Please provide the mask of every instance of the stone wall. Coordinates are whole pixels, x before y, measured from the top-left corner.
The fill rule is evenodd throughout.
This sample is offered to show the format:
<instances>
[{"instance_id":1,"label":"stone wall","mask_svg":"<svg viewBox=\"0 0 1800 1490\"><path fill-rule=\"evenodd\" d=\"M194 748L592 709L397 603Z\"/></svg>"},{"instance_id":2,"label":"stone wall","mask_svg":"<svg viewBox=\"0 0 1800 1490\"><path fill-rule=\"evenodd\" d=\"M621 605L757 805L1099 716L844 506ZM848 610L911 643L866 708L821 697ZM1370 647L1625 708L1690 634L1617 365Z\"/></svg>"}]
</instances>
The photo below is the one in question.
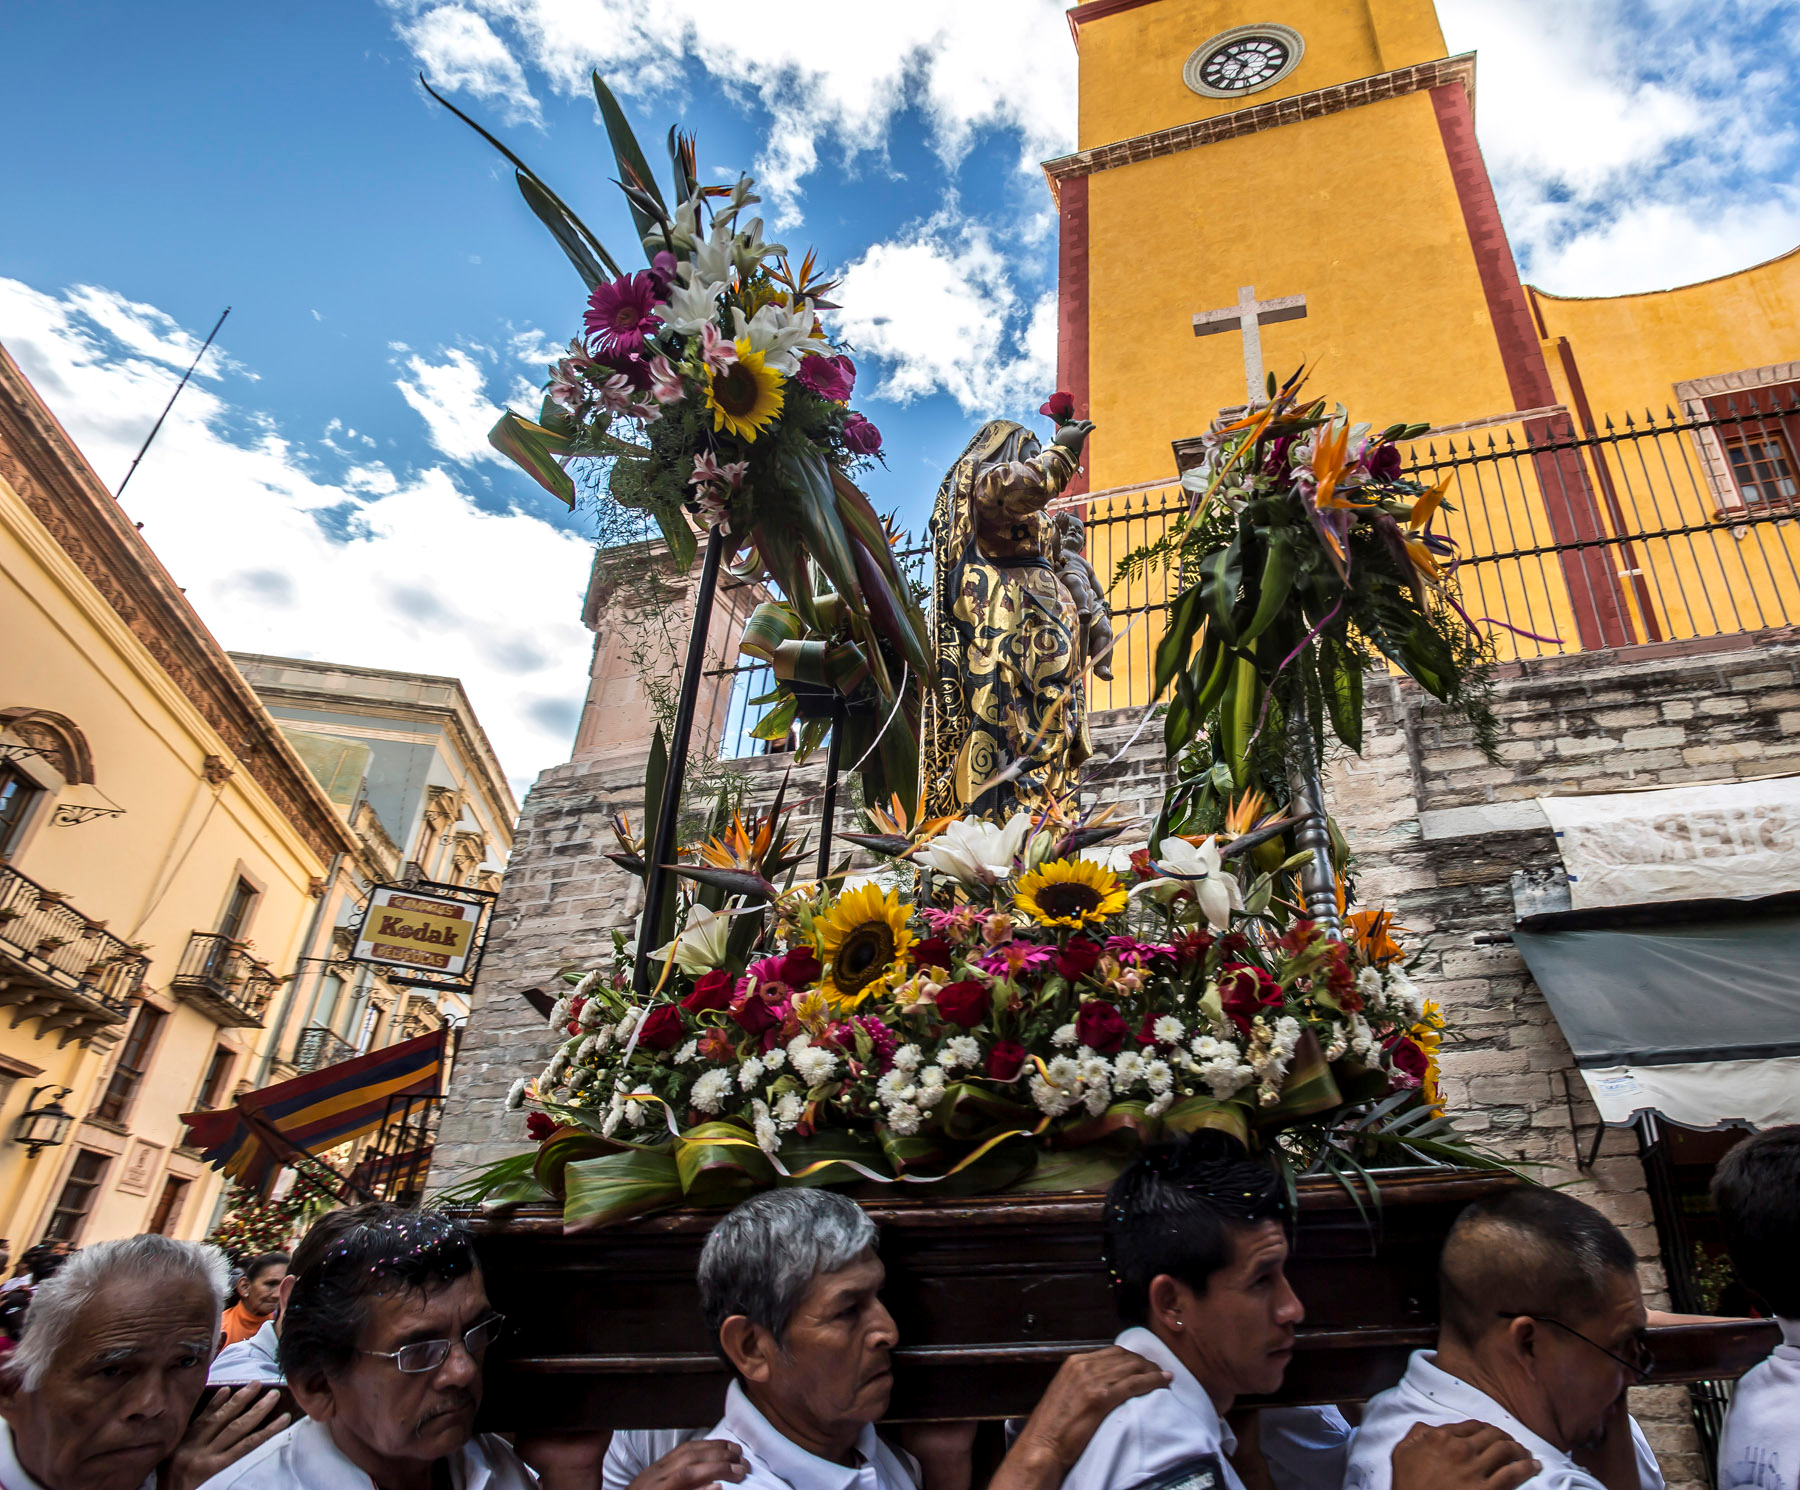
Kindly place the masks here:
<instances>
[{"instance_id":1,"label":"stone wall","mask_svg":"<svg viewBox=\"0 0 1800 1490\"><path fill-rule=\"evenodd\" d=\"M1327 798L1355 853L1358 901L1394 907L1424 960L1418 980L1462 1036L1443 1050L1444 1091L1464 1130L1605 1210L1634 1242L1652 1300L1666 1304L1661 1253L1632 1133L1606 1132L1592 1167L1582 1168L1599 1124L1566 1043L1510 941L1513 870L1555 865L1555 842L1534 797L1730 780L1800 771L1800 636L1787 632L1587 654L1509 667L1499 681L1500 763L1490 763L1473 747L1468 729L1408 683L1371 679L1363 755L1334 758L1327 775ZM603 859L613 810L641 819L641 763L619 761L566 764L545 773L527 798L438 1150L437 1185L521 1147L523 1120L502 1110L507 1087L546 1058L547 1034L519 990L554 987L559 967L599 955L610 927L627 924L638 908L637 884ZM1704 1483L1683 1389L1640 1390L1633 1405L1658 1451L1671 1490ZM1100 793L1150 818L1162 791L1160 730L1154 720L1122 757L1098 771ZM749 762L752 801L768 801L788 763L779 755ZM1122 713L1095 719L1101 751L1119 753L1140 718ZM794 773L791 796L818 791L818 761ZM849 805L840 803L839 828L853 827ZM817 822L815 801L801 821Z\"/></svg>"}]
</instances>

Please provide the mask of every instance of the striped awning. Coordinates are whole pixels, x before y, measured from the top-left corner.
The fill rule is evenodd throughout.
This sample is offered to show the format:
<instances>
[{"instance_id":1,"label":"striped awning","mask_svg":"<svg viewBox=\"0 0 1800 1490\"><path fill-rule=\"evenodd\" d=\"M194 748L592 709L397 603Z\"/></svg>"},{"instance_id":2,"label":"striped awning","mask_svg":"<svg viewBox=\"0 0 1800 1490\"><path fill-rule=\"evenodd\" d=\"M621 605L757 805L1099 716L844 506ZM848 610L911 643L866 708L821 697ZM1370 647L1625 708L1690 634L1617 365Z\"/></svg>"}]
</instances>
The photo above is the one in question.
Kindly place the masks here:
<instances>
[{"instance_id":1,"label":"striped awning","mask_svg":"<svg viewBox=\"0 0 1800 1490\"><path fill-rule=\"evenodd\" d=\"M442 1030L322 1068L282 1083L241 1095L232 1107L181 1115L188 1130L187 1144L201 1149L204 1160L250 1190L265 1196L277 1173L299 1155L314 1155L375 1130L387 1115L390 1099L436 1092L443 1068L447 1030Z\"/></svg>"}]
</instances>

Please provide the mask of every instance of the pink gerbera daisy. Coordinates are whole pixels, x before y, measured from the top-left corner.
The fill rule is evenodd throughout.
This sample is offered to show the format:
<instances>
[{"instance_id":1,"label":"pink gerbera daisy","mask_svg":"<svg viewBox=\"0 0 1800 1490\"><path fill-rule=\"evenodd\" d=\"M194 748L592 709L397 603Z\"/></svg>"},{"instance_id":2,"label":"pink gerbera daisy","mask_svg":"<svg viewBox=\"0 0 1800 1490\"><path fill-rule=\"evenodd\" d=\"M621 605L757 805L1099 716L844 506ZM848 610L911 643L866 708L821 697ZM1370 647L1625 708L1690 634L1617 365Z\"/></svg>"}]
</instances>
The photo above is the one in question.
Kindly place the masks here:
<instances>
[{"instance_id":1,"label":"pink gerbera daisy","mask_svg":"<svg viewBox=\"0 0 1800 1490\"><path fill-rule=\"evenodd\" d=\"M655 282L648 272L640 271L610 283L597 286L592 293L583 324L602 355L639 354L644 350L646 336L660 327L660 319L655 313Z\"/></svg>"}]
</instances>

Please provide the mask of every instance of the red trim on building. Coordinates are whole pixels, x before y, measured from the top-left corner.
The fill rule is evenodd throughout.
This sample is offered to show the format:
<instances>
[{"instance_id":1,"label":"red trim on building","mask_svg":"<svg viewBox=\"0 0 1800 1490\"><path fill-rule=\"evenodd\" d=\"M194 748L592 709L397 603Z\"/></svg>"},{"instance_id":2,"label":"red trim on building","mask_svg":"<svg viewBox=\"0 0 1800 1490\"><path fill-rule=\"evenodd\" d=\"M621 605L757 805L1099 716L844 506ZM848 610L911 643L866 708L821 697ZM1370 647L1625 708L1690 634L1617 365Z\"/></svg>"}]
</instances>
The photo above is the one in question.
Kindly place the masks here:
<instances>
[{"instance_id":1,"label":"red trim on building","mask_svg":"<svg viewBox=\"0 0 1800 1490\"><path fill-rule=\"evenodd\" d=\"M1470 100L1462 86L1444 85L1429 89L1515 409L1533 409L1559 403L1476 138ZM1576 547L1606 536L1595 495L1577 450L1548 450L1533 456L1547 515L1563 570L1583 650L1635 644L1638 640L1606 548ZM1565 415L1525 422L1526 437L1535 443L1569 438L1574 432Z\"/></svg>"},{"instance_id":2,"label":"red trim on building","mask_svg":"<svg viewBox=\"0 0 1800 1490\"><path fill-rule=\"evenodd\" d=\"M1079 28L1081 24L1152 2L1152 0L1089 0L1089 3L1077 5L1067 11L1066 16L1075 45L1079 50Z\"/></svg>"},{"instance_id":3,"label":"red trim on building","mask_svg":"<svg viewBox=\"0 0 1800 1490\"><path fill-rule=\"evenodd\" d=\"M1063 181L1059 199L1057 389L1071 393L1077 417L1091 417L1089 373L1089 238L1088 215L1089 179L1084 176ZM1066 490L1071 496L1089 490L1085 469Z\"/></svg>"}]
</instances>

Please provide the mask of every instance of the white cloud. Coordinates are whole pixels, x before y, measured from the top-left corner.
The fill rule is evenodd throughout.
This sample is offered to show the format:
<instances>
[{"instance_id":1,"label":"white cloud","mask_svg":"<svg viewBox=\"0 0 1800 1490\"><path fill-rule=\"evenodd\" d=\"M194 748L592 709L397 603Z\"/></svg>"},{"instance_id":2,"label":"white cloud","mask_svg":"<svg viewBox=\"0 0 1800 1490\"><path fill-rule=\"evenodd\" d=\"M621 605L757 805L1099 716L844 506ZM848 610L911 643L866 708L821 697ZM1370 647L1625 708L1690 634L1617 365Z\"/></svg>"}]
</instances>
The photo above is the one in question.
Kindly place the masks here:
<instances>
[{"instance_id":1,"label":"white cloud","mask_svg":"<svg viewBox=\"0 0 1800 1490\"><path fill-rule=\"evenodd\" d=\"M1652 202L1631 205L1603 227L1577 235L1541 253L1537 274L1546 286L1574 286L1563 293L1612 294L1649 288L1667 288L1728 274L1791 250L1800 240L1800 193L1788 191L1777 200L1719 215L1672 203Z\"/></svg>"},{"instance_id":2,"label":"white cloud","mask_svg":"<svg viewBox=\"0 0 1800 1490\"><path fill-rule=\"evenodd\" d=\"M531 92L518 63L481 15L455 4L428 9L400 28L402 37L418 59L430 83L441 91L466 91L480 98L504 102L507 122L540 122L540 104Z\"/></svg>"},{"instance_id":3,"label":"white cloud","mask_svg":"<svg viewBox=\"0 0 1800 1490\"><path fill-rule=\"evenodd\" d=\"M286 438L268 417L230 403L216 387L189 384L127 491L127 508L207 624L231 648L460 676L519 794L539 770L566 759L585 686L590 640L578 617L592 552L587 543L517 509L497 513L479 509L440 466L409 474L366 460L326 477L314 452ZM106 483L115 485L174 384L169 367L132 348L174 340L163 313L90 288L57 297L0 277L0 337ZM413 370L415 390L445 385L474 397L459 357L478 373L477 363L453 349L438 369Z\"/></svg>"},{"instance_id":4,"label":"white cloud","mask_svg":"<svg viewBox=\"0 0 1800 1490\"><path fill-rule=\"evenodd\" d=\"M798 223L804 180L815 168L828 138L848 156L881 151L889 127L903 108L916 106L928 120L935 148L947 164L960 158L980 130L999 127L1019 133L1021 169L1072 147L1075 121L1075 60L1060 0L932 0L847 7L835 0L793 0L763 17L710 0L468 0L510 43L508 62L520 56L562 94L584 96L596 67L617 91L646 99L676 90L685 60L694 59L717 83L759 104L771 117L769 136L752 168L765 190L778 228ZM416 51L419 0L387 0L402 16L401 35Z\"/></svg>"},{"instance_id":5,"label":"white cloud","mask_svg":"<svg viewBox=\"0 0 1800 1490\"><path fill-rule=\"evenodd\" d=\"M401 377L395 384L404 399L424 421L431 445L450 460L465 464L481 461L503 462L504 458L486 441L499 413L486 391L485 371L466 350L451 347L443 352L444 361L434 363L417 352L408 356L405 365L410 377Z\"/></svg>"}]
</instances>

